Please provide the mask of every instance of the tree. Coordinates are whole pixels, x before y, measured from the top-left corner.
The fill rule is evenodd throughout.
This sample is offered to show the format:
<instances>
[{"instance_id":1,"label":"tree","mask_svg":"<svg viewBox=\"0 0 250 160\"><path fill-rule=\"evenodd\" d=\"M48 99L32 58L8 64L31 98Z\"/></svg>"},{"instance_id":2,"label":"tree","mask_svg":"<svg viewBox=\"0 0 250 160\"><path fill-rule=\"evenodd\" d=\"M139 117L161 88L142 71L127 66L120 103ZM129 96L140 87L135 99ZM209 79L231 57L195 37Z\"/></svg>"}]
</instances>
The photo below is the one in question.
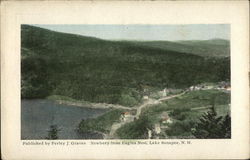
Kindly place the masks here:
<instances>
[{"instance_id":1,"label":"tree","mask_svg":"<svg viewBox=\"0 0 250 160\"><path fill-rule=\"evenodd\" d=\"M223 122L222 123L222 133L225 133L224 137L227 138L231 138L231 118L228 113L224 118Z\"/></svg>"},{"instance_id":2,"label":"tree","mask_svg":"<svg viewBox=\"0 0 250 160\"><path fill-rule=\"evenodd\" d=\"M116 131L117 135L122 139L147 139L148 137L148 130L152 130L153 129L152 125L149 120L147 116L144 115L139 118L140 119L133 121L135 122L128 123L123 126Z\"/></svg>"},{"instance_id":3,"label":"tree","mask_svg":"<svg viewBox=\"0 0 250 160\"><path fill-rule=\"evenodd\" d=\"M53 139L58 139L58 131L59 133L60 129L58 129L57 125L52 125L51 124L50 129L48 132L48 137L47 135L46 139L55 140Z\"/></svg>"},{"instance_id":4,"label":"tree","mask_svg":"<svg viewBox=\"0 0 250 160\"><path fill-rule=\"evenodd\" d=\"M200 118L200 122L197 123L195 127L192 131L193 135L197 138L230 138L231 136L231 119L229 115L227 115L224 117L220 116L218 117L216 112L214 106L212 106L211 110L201 116L203 117Z\"/></svg>"}]
</instances>

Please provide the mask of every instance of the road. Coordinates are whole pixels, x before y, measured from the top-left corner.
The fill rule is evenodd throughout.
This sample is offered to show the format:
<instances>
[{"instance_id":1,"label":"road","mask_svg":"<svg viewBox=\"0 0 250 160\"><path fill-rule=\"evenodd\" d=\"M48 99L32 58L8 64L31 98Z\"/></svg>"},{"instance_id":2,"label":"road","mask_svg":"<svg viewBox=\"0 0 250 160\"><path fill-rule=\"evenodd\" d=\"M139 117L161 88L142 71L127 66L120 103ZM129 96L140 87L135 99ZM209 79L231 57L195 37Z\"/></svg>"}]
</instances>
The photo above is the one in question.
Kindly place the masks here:
<instances>
[{"instance_id":1,"label":"road","mask_svg":"<svg viewBox=\"0 0 250 160\"><path fill-rule=\"evenodd\" d=\"M163 101L164 101L174 98L181 96L187 92L188 91L185 91L179 94L168 96L161 98L157 100L151 99L147 99L149 100L144 101L144 103L139 106L133 107L133 109L136 109L136 113L135 118L138 119L139 119L140 115L141 115L142 109L148 106L153 106L157 104L159 104ZM132 121L122 121L120 122L115 122L111 127L111 129L109 135L106 136L107 139L112 139L116 138L115 135L116 132L119 128L128 123Z\"/></svg>"},{"instance_id":2,"label":"road","mask_svg":"<svg viewBox=\"0 0 250 160\"><path fill-rule=\"evenodd\" d=\"M174 98L181 96L187 92L188 91L185 91L179 94L168 96L161 98L157 100L151 99L149 99L143 104L137 108L136 117L138 120L139 118L139 117L143 108L147 106L153 106L153 104L156 105L154 104L159 104L163 101L164 101Z\"/></svg>"},{"instance_id":3,"label":"road","mask_svg":"<svg viewBox=\"0 0 250 160\"><path fill-rule=\"evenodd\" d=\"M163 101L166 101L171 99L173 98L180 97L190 91L187 90L179 94L167 96L161 98L156 100L154 99L149 99L143 102L144 103L140 105L135 107L129 108L130 109L136 109L135 119L139 119L140 116L143 108L147 107L151 107L157 105L155 104L159 104ZM124 125L132 121L122 121L120 122L115 122L112 126L110 132L106 137L108 138L106 139L113 139L118 137L115 137L115 134L118 129ZM199 107L193 108L190 110L195 110L206 109L211 108L211 106L202 106L204 107ZM124 107L125 109L125 106Z\"/></svg>"}]
</instances>

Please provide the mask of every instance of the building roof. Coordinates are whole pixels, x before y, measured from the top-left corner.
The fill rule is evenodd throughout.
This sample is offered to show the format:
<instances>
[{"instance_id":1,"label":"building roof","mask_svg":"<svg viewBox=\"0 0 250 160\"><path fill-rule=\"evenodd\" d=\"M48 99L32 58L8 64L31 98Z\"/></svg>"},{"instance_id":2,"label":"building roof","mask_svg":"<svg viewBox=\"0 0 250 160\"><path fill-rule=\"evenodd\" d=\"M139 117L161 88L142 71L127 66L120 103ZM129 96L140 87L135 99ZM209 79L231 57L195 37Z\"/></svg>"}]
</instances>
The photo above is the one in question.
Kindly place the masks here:
<instances>
[{"instance_id":1,"label":"building roof","mask_svg":"<svg viewBox=\"0 0 250 160\"><path fill-rule=\"evenodd\" d=\"M132 114L129 112L122 112L122 114L127 115Z\"/></svg>"}]
</instances>

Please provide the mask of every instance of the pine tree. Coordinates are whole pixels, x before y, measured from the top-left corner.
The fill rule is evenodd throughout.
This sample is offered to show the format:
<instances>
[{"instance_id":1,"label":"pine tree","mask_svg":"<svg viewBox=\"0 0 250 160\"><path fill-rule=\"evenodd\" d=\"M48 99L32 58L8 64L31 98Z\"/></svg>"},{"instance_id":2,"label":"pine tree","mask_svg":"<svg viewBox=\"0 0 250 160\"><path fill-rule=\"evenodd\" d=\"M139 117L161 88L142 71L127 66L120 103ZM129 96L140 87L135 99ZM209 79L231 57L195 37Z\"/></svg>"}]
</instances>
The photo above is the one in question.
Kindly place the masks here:
<instances>
[{"instance_id":1,"label":"pine tree","mask_svg":"<svg viewBox=\"0 0 250 160\"><path fill-rule=\"evenodd\" d=\"M55 140L53 139L58 139L58 132L60 131L57 126L58 125L52 125L51 124L50 129L48 132L48 137L47 135L46 139Z\"/></svg>"},{"instance_id":2,"label":"pine tree","mask_svg":"<svg viewBox=\"0 0 250 160\"><path fill-rule=\"evenodd\" d=\"M203 114L201 118L200 117L200 122L196 124L195 128L192 131L193 135L197 138L205 138L203 139L210 138L230 138L231 136L231 119L229 115L228 114L224 117L220 116L218 117L216 112L215 109L214 104L211 109L207 113Z\"/></svg>"},{"instance_id":3,"label":"pine tree","mask_svg":"<svg viewBox=\"0 0 250 160\"><path fill-rule=\"evenodd\" d=\"M198 122L193 133L196 138L219 138L221 132L219 123L221 122L222 118L223 117L216 117L217 115L215 111L214 106L211 109L211 110L201 116L200 120L199 124Z\"/></svg>"}]
</instances>

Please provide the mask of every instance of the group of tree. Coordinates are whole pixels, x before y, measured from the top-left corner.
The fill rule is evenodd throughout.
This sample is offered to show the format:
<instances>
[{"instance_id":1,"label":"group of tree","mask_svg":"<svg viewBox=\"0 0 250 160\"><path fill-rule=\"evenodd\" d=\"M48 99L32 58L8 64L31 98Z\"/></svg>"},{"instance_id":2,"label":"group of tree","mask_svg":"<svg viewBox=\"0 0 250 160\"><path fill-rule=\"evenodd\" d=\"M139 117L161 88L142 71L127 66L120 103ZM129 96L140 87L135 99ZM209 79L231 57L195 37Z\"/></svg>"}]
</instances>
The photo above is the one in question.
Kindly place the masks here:
<instances>
[{"instance_id":1,"label":"group of tree","mask_svg":"<svg viewBox=\"0 0 250 160\"><path fill-rule=\"evenodd\" d=\"M116 134L117 134L119 138L124 139L148 139L148 132L149 130L153 130L153 127L148 118L149 117L143 116L141 116L141 117L133 122L129 123L126 124L117 130Z\"/></svg>"},{"instance_id":2,"label":"group of tree","mask_svg":"<svg viewBox=\"0 0 250 160\"><path fill-rule=\"evenodd\" d=\"M203 114L199 121L192 130L193 135L197 138L203 139L207 139L211 138L215 139L218 138L231 138L231 118L229 114L223 117L224 116L217 116L214 106L208 112Z\"/></svg>"}]
</instances>

